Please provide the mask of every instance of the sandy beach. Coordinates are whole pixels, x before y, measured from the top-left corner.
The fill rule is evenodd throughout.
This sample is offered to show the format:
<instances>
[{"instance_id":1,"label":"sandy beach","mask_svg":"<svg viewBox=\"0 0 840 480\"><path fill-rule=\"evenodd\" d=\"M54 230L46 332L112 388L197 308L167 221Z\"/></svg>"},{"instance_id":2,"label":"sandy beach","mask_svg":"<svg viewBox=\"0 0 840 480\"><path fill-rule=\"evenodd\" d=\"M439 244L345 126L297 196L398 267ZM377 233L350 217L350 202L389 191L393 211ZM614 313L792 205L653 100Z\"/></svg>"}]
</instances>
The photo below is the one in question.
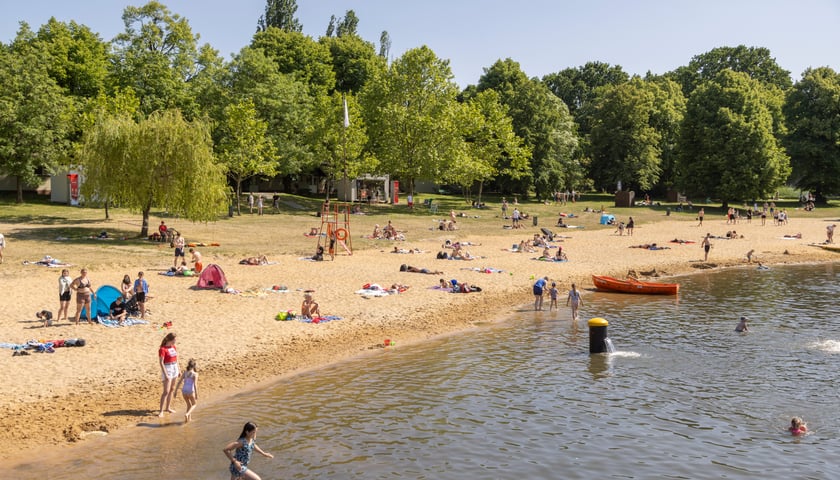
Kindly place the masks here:
<instances>
[{"instance_id":1,"label":"sandy beach","mask_svg":"<svg viewBox=\"0 0 840 480\"><path fill-rule=\"evenodd\" d=\"M547 275L562 290L561 306L572 281L587 294L592 288L592 273L625 277L629 271L667 276L724 268L757 268L745 259L749 250L765 265L837 261L838 254L810 245L824 241L828 219L815 212L792 212L789 226L761 225L760 219L730 227L722 216L707 216L702 228L692 216L650 214L637 221L634 236L619 236L612 227L598 225L598 213L581 213L572 221L582 229L555 229L554 218L541 223L563 237L560 242L570 261L557 263L534 260L540 253L510 253L510 246L540 231L529 221L522 230L506 229L496 210L468 210L455 233L436 230L438 215L352 215L352 256L340 249L335 259L322 262L302 260L314 252L317 240L303 234L322 223L312 214L245 215L208 224L197 224L166 218L166 223L184 233L186 241L220 246L197 246L207 264L219 264L240 295L194 289L196 278L157 275L173 265L173 252L167 244L121 238L137 236L139 216L117 210L109 221L102 220L102 211L86 210L72 221L92 232L107 230L112 239L67 238L55 233L63 217L0 222L0 230L6 237L5 261L0 267L0 343L19 343L83 337L86 346L57 348L55 352L13 356L11 349L0 349L0 374L4 388L0 395L0 460L12 462L40 449L82 441L88 432L108 432L146 422L183 421L183 400L173 403L177 413L157 418L161 388L157 352L165 333L175 332L182 370L189 358L198 360L201 396L195 416L200 419L201 404L278 378L359 355L381 353L387 338L402 347L444 334L466 330L514 311L529 308L533 278ZM94 288L118 284L124 275L144 271L153 297L147 304L149 324L118 328L63 322L45 329L35 315L41 308L58 313L58 278L62 269L23 263L38 260L48 255L68 263L73 278L86 266ZM323 314L342 318L319 324L275 320L277 312L300 309L304 290L312 289ZM477 260L436 260L446 239L475 243L467 248ZM375 226L393 218L396 228L405 231L406 242L366 239ZM482 292L455 295L434 288L442 277L481 286ZM379 297L355 293L368 283L389 287L394 283L409 286L403 293ZM735 227L741 239L714 239L708 262L704 262L700 241L707 232L719 237ZM273 264L260 266L239 265L241 258L264 254ZM400 272L401 264L443 271L440 275ZM424 253L392 253L393 247L422 250ZM653 243L669 248L658 250L631 247ZM616 217L636 216L634 209L622 209ZM570 318L569 309L562 307L556 316ZM580 321L590 318L584 305ZM154 229L161 219L153 217L150 222ZM670 243L675 238L697 243ZM77 311L74 297L69 315Z\"/></svg>"}]
</instances>

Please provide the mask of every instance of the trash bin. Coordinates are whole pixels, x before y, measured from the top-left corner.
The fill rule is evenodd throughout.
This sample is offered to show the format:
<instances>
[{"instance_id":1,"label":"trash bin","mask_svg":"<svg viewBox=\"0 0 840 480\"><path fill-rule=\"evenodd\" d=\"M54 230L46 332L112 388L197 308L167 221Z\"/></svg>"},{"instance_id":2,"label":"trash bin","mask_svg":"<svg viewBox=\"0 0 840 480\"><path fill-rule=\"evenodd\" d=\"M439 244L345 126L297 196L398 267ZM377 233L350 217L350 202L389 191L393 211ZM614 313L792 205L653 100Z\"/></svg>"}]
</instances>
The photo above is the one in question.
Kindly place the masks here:
<instances>
[{"instance_id":1,"label":"trash bin","mask_svg":"<svg viewBox=\"0 0 840 480\"><path fill-rule=\"evenodd\" d=\"M666 216L670 216L671 212L671 208L669 207L667 207L666 210Z\"/></svg>"},{"instance_id":2,"label":"trash bin","mask_svg":"<svg viewBox=\"0 0 840 480\"><path fill-rule=\"evenodd\" d=\"M538 224L538 216L533 216L533 226L537 226Z\"/></svg>"}]
</instances>

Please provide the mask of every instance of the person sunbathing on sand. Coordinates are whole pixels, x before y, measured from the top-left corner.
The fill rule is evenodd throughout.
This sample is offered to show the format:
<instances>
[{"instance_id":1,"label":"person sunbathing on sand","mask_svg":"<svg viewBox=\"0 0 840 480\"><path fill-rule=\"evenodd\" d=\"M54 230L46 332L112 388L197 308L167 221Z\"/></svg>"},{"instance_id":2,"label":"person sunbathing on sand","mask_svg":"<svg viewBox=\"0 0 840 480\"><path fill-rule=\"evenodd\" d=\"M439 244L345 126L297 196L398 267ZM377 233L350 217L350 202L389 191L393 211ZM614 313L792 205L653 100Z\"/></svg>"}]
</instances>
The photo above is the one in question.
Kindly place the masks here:
<instances>
[{"instance_id":1,"label":"person sunbathing on sand","mask_svg":"<svg viewBox=\"0 0 840 480\"><path fill-rule=\"evenodd\" d=\"M434 271L424 268L420 268L411 266L404 264L402 264L399 271L404 272L420 273L427 274L432 274L439 275L444 273L440 271Z\"/></svg>"},{"instance_id":2,"label":"person sunbathing on sand","mask_svg":"<svg viewBox=\"0 0 840 480\"><path fill-rule=\"evenodd\" d=\"M249 257L238 262L243 265L267 265L268 261L265 255L257 257Z\"/></svg>"}]
</instances>

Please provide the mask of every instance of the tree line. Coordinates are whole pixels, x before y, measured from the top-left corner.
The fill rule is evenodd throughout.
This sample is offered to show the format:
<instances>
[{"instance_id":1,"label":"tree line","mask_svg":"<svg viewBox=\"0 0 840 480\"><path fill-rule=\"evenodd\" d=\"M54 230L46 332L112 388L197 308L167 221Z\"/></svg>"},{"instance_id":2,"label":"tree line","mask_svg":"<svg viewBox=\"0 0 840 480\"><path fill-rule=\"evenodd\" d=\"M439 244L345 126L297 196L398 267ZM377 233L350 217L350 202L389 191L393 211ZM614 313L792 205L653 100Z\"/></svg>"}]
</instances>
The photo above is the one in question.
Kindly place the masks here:
<instances>
[{"instance_id":1,"label":"tree line","mask_svg":"<svg viewBox=\"0 0 840 480\"><path fill-rule=\"evenodd\" d=\"M143 234L147 232L150 208L158 207L194 220L209 220L220 213L251 177L281 177L288 188L297 177L316 172L328 177L327 193L338 179L366 173L391 175L412 194L417 180L460 186L468 197L486 190L546 199L559 190L635 190L661 194L670 189L725 203L766 198L786 183L811 191L819 202L840 192L840 76L828 67L808 68L796 84L765 47L718 47L663 75L630 76L619 66L595 62L530 79L514 59L500 59L488 67L474 85L458 88L448 62L423 45L389 62L390 36L382 31L379 48L357 35L358 18L352 10L330 18L323 35L316 39L302 33L295 0L268 0L251 42L226 61L208 44L200 45L187 20L156 1L123 10L124 31L108 42L84 25L52 19L35 31L23 22L10 44L0 44L0 172L17 179L19 203L23 185L33 185L41 173L80 167L84 172L83 195L98 202L116 202L144 215Z\"/></svg>"}]
</instances>

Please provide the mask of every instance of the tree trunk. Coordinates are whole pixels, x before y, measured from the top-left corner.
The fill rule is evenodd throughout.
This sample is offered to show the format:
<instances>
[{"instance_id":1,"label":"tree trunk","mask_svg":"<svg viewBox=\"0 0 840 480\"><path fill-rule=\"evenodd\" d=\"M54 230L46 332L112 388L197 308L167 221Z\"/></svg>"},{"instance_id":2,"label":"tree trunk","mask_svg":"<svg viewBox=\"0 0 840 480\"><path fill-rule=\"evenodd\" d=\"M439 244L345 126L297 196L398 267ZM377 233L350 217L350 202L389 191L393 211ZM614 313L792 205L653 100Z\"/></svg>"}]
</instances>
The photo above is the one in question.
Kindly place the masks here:
<instances>
[{"instance_id":1,"label":"tree trunk","mask_svg":"<svg viewBox=\"0 0 840 480\"><path fill-rule=\"evenodd\" d=\"M104 203L105 216L105 220L110 220L109 213L109 202L107 199Z\"/></svg>"},{"instance_id":2,"label":"tree trunk","mask_svg":"<svg viewBox=\"0 0 840 480\"><path fill-rule=\"evenodd\" d=\"M479 188L478 192L477 205L480 206L481 206L481 202L483 190L483 180L479 182Z\"/></svg>"},{"instance_id":3,"label":"tree trunk","mask_svg":"<svg viewBox=\"0 0 840 480\"><path fill-rule=\"evenodd\" d=\"M148 238L149 223L149 219L151 206L150 204L143 209L142 216L143 214L142 221L142 225L140 234L141 238Z\"/></svg>"},{"instance_id":4,"label":"tree trunk","mask_svg":"<svg viewBox=\"0 0 840 480\"><path fill-rule=\"evenodd\" d=\"M22 183L19 176L17 177L16 178L16 195L17 193L16 203L21 204L23 203L23 198Z\"/></svg>"},{"instance_id":5,"label":"tree trunk","mask_svg":"<svg viewBox=\"0 0 840 480\"><path fill-rule=\"evenodd\" d=\"M242 179L237 177L236 182L236 207L237 215L241 217L241 200L240 202L241 196L241 187Z\"/></svg>"}]
</instances>

